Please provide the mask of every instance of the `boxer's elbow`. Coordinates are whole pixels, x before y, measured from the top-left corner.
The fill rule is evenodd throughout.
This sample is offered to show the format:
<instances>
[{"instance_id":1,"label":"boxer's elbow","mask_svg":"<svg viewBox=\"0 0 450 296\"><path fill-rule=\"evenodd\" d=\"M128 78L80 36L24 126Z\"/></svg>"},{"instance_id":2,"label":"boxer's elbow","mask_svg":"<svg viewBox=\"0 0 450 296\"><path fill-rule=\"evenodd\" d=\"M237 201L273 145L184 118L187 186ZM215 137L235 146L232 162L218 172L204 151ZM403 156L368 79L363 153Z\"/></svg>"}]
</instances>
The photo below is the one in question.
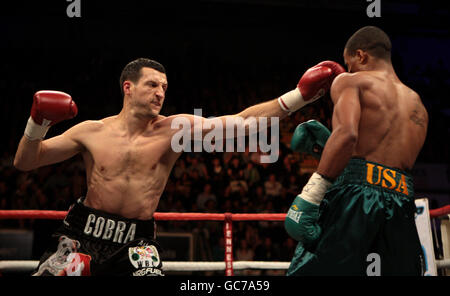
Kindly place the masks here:
<instances>
[{"instance_id":1,"label":"boxer's elbow","mask_svg":"<svg viewBox=\"0 0 450 296\"><path fill-rule=\"evenodd\" d=\"M16 154L16 155L13 162L13 166L17 169L25 172L30 171L36 168L37 167L33 166L31 162L25 160Z\"/></svg>"},{"instance_id":2,"label":"boxer's elbow","mask_svg":"<svg viewBox=\"0 0 450 296\"><path fill-rule=\"evenodd\" d=\"M32 168L28 166L22 162L21 162L18 160L14 159L14 161L13 166L17 169L21 171L28 172L26 171L31 171L32 169Z\"/></svg>"},{"instance_id":3,"label":"boxer's elbow","mask_svg":"<svg viewBox=\"0 0 450 296\"><path fill-rule=\"evenodd\" d=\"M343 149L347 149L352 150L356 146L358 139L358 132L353 129L343 128L339 128L341 129L336 130L336 135L340 142Z\"/></svg>"},{"instance_id":4,"label":"boxer's elbow","mask_svg":"<svg viewBox=\"0 0 450 296\"><path fill-rule=\"evenodd\" d=\"M356 144L358 140L358 133L355 131L354 131L348 130L350 131L346 131L345 135L345 139L348 144L351 145L356 145Z\"/></svg>"},{"instance_id":5,"label":"boxer's elbow","mask_svg":"<svg viewBox=\"0 0 450 296\"><path fill-rule=\"evenodd\" d=\"M354 132L349 131L345 133L342 138L343 145L346 149L351 150L353 150L356 146L358 139L358 134Z\"/></svg>"}]
</instances>

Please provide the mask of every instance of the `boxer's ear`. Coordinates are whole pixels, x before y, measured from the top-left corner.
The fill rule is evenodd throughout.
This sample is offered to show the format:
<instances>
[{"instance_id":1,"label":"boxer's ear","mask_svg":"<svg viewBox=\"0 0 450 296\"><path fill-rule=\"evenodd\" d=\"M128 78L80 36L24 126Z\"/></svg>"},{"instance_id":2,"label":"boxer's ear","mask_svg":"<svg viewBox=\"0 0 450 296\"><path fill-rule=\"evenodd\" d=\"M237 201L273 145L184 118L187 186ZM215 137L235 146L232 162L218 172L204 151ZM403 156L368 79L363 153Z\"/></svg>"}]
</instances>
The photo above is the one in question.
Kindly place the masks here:
<instances>
[{"instance_id":1,"label":"boxer's ear","mask_svg":"<svg viewBox=\"0 0 450 296\"><path fill-rule=\"evenodd\" d=\"M129 95L130 93L131 86L132 82L127 80L125 81L124 81L122 86L124 95Z\"/></svg>"},{"instance_id":2,"label":"boxer's ear","mask_svg":"<svg viewBox=\"0 0 450 296\"><path fill-rule=\"evenodd\" d=\"M356 53L355 55L359 63L364 65L365 64L368 62L368 56L367 52L364 51L360 49L358 49L357 51L356 49Z\"/></svg>"}]
</instances>

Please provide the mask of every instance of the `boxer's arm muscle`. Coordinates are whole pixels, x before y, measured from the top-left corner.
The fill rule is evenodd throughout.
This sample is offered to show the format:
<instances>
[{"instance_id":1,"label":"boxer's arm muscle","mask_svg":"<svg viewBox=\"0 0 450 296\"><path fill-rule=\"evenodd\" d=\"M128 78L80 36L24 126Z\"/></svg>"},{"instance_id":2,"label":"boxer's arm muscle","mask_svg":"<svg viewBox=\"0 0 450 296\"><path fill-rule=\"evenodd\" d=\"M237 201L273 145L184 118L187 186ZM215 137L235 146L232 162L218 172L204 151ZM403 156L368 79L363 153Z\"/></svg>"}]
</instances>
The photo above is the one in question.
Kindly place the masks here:
<instances>
[{"instance_id":1,"label":"boxer's arm muscle","mask_svg":"<svg viewBox=\"0 0 450 296\"><path fill-rule=\"evenodd\" d=\"M269 122L270 117L277 117L281 120L289 115L289 113L285 111L281 108L279 104L278 99L274 99L255 105L249 107L237 114L233 115L234 116L242 117L244 120L253 117L257 118L258 117L267 117Z\"/></svg>"},{"instance_id":2,"label":"boxer's arm muscle","mask_svg":"<svg viewBox=\"0 0 450 296\"><path fill-rule=\"evenodd\" d=\"M358 139L358 129L360 120L361 112L359 89L355 78L349 75L344 74L337 78L334 82L331 88L331 97L334 103L332 123L333 130L324 148L317 172L322 175L334 179L339 176L351 158Z\"/></svg>"},{"instance_id":3,"label":"boxer's arm muscle","mask_svg":"<svg viewBox=\"0 0 450 296\"><path fill-rule=\"evenodd\" d=\"M281 120L290 114L283 110L280 106L277 99L273 99L247 108L241 112L233 115L227 115L211 118L206 118L201 116L189 114L181 114L167 117L167 121L171 126L173 132L175 132L182 128L187 128L181 123L188 123L192 135L194 135L196 128L201 130L203 136L220 126L224 137L226 136L227 123L236 125L240 128L245 127L246 134L248 134L249 128L247 124L249 119L254 118L257 123L259 117L266 117L269 126L271 123L271 117L277 117Z\"/></svg>"},{"instance_id":4,"label":"boxer's arm muscle","mask_svg":"<svg viewBox=\"0 0 450 296\"><path fill-rule=\"evenodd\" d=\"M19 144L14 161L14 166L18 169L25 171L32 170L44 166L60 162L72 157L83 150L83 146L79 141L75 140L83 128L81 125L76 125L62 134L42 141L40 140L29 140L27 137L23 136Z\"/></svg>"},{"instance_id":5,"label":"boxer's arm muscle","mask_svg":"<svg viewBox=\"0 0 450 296\"><path fill-rule=\"evenodd\" d=\"M266 118L267 126L261 128L266 128L272 124L272 117L278 118L278 122L288 116L289 112L284 111L279 104L278 99L274 99L268 101L251 106L236 114L232 115L224 115L217 118L222 122L223 128L223 132L226 132L227 124L234 124L238 125L243 122L243 126L239 126L245 128L245 134L248 135L249 131L250 124L259 124L259 118ZM204 134L210 130L204 130Z\"/></svg>"}]
</instances>

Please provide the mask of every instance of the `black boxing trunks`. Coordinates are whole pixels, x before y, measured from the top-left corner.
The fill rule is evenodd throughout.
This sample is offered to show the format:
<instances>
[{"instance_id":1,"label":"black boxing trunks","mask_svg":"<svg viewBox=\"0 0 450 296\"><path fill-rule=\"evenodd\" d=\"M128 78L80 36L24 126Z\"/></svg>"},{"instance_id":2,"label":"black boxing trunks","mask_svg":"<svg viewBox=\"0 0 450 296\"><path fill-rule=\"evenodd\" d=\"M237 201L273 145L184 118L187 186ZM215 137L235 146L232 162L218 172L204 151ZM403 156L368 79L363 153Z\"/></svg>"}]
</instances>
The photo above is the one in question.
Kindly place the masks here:
<instances>
[{"instance_id":1,"label":"black boxing trunks","mask_svg":"<svg viewBox=\"0 0 450 296\"><path fill-rule=\"evenodd\" d=\"M146 221L125 218L87 207L83 203L84 198L80 198L76 203L72 205L60 228L53 234L51 245L43 255L37 268L33 274L35 276L74 276L105 275L132 276L162 276L162 262L160 257L161 249L159 245L155 240L155 225L154 218Z\"/></svg>"}]
</instances>

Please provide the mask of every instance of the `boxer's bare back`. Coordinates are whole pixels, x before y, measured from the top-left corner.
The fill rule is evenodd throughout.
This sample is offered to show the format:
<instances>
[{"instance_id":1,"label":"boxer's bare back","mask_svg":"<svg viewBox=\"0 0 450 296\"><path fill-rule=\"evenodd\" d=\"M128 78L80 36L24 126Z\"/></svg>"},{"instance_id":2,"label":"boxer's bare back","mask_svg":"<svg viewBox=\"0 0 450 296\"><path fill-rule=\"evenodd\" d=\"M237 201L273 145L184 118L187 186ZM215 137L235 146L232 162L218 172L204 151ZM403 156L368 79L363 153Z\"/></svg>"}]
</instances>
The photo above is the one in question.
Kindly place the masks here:
<instances>
[{"instance_id":1,"label":"boxer's bare back","mask_svg":"<svg viewBox=\"0 0 450 296\"><path fill-rule=\"evenodd\" d=\"M328 150L322 157L318 170L324 174L334 178L343 170L349 157L359 157L364 159L404 170L411 170L425 141L428 123L428 114L417 93L402 83L389 63L378 60L373 69L359 69L357 64L344 50L344 57L350 73L344 73L335 80L331 89L331 96L334 103L333 124L334 138L330 143ZM343 145L336 145L336 139L342 143L348 143ZM338 153L342 157L335 157Z\"/></svg>"}]
</instances>

